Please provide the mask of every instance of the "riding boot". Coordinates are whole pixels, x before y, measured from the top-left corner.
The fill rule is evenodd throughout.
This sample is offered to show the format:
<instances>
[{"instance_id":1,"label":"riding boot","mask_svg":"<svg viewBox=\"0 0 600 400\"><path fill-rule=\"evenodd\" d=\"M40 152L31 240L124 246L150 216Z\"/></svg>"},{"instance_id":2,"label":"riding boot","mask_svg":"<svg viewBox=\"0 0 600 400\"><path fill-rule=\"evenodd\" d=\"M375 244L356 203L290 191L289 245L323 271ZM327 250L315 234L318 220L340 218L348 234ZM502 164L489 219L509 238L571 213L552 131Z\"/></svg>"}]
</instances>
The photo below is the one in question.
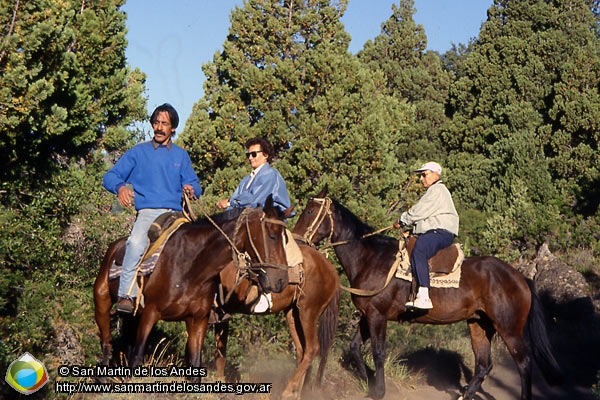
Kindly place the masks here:
<instances>
[{"instance_id":1,"label":"riding boot","mask_svg":"<svg viewBox=\"0 0 600 400\"><path fill-rule=\"evenodd\" d=\"M114 315L117 313L128 314L133 314L135 307L135 302L133 298L127 297L119 297L118 301L116 302L114 307L109 314Z\"/></svg>"}]
</instances>

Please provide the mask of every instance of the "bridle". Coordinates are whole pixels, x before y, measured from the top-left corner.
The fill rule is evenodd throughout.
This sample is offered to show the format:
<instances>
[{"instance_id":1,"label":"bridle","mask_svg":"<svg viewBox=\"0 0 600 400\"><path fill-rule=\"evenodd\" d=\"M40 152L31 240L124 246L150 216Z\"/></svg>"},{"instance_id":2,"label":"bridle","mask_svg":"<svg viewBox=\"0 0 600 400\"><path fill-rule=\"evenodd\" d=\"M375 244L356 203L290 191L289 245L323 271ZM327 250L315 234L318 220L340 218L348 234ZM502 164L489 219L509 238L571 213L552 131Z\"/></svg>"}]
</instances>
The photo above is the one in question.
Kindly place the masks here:
<instances>
[{"instance_id":1,"label":"bridle","mask_svg":"<svg viewBox=\"0 0 600 400\"><path fill-rule=\"evenodd\" d=\"M211 223L223 236L229 242L233 255L233 260L237 267L242 269L269 267L282 269L287 268L287 265L281 265L264 261L263 260L252 238L249 215L255 210L247 206L237 218L233 236L236 237L238 232L244 227L251 247L258 262L253 262L251 256L246 252L242 253L237 247L234 242L218 225L210 216L207 212L203 210L205 216ZM268 223L280 225L285 227L286 223L278 219L268 218L263 210L259 218L263 243L263 250L266 257L267 253L267 239L266 224Z\"/></svg>"},{"instance_id":2,"label":"bridle","mask_svg":"<svg viewBox=\"0 0 600 400\"><path fill-rule=\"evenodd\" d=\"M323 198L314 198L310 200L320 204L319 210L314 220L306 229L303 235L301 236L301 240L310 246L315 247L315 245L312 240L318 229L326 218L329 218L330 224L330 231L323 247L331 247L334 245L331 241L334 231L334 221L331 209L332 201L328 196Z\"/></svg>"},{"instance_id":3,"label":"bridle","mask_svg":"<svg viewBox=\"0 0 600 400\"><path fill-rule=\"evenodd\" d=\"M310 200L320 204L319 210L314 220L306 229L306 230L300 239L310 246L315 246L312 240L318 229L326 218L328 217L330 222L330 231L325 242L321 247L325 249L352 242L354 240L347 240L335 242L331 242L334 231L334 221L333 214L331 210L331 206L333 202L328 196L323 198L314 198ZM390 225L381 229L364 234L359 238L362 239L382 232L391 229L394 225Z\"/></svg>"},{"instance_id":4,"label":"bridle","mask_svg":"<svg viewBox=\"0 0 600 400\"><path fill-rule=\"evenodd\" d=\"M317 198L310 199L320 205L319 211L313 222L308 226L301 239L311 246L315 246L312 240L318 229L326 218L328 217L330 221L330 231L325 242L322 247L322 250L326 251L328 247L333 247L351 242L354 240L347 240L335 242L331 242L334 231L334 221L333 214L331 210L332 200L329 197ZM397 255L396 259L389 270L384 284L380 289L374 290L365 290L339 285L342 289L356 295L363 296L373 296L384 290L391 281L395 273L399 260ZM393 227L393 224L379 230L362 235L360 239L380 233Z\"/></svg>"},{"instance_id":5,"label":"bridle","mask_svg":"<svg viewBox=\"0 0 600 400\"><path fill-rule=\"evenodd\" d=\"M252 237L250 226L250 221L249 214L254 210L251 208L246 208L240 215L236 223L236 227L234 232L238 232L243 224L252 249L258 262L248 262L254 268L270 267L271 268L287 269L287 265L281 265L264 261L263 261L261 256ZM278 219L267 217L263 210L261 215L259 218L263 243L263 254L267 257L267 231L266 224L269 223L279 225L285 227L286 223ZM239 258L240 251L232 243L232 248L237 257L235 258ZM247 260L251 259L248 255Z\"/></svg>"}]
</instances>

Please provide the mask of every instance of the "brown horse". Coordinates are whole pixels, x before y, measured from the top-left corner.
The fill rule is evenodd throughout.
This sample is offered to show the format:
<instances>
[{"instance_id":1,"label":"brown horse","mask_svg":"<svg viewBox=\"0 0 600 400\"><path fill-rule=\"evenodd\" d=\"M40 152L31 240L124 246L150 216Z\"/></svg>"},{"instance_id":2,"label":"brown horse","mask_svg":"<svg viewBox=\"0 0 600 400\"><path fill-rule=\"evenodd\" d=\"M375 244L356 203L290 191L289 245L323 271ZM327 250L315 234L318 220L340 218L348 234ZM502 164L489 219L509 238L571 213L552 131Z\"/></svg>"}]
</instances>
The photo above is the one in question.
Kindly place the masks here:
<instances>
[{"instance_id":1,"label":"brown horse","mask_svg":"<svg viewBox=\"0 0 600 400\"><path fill-rule=\"evenodd\" d=\"M304 280L299 284L290 284L280 293L272 294L271 314L284 311L295 347L298 366L283 392L282 399L299 398L307 372L314 358L319 352L320 360L317 376L317 383L321 382L327 358L337 327L340 294L339 275L335 268L320 252L306 245L299 245L303 258ZM224 294L231 294L223 309L229 313L251 314L250 307L245 301L250 282L246 280L236 283L237 267L231 262L221 273L221 280ZM224 377L229 321L215 324L215 339L217 346L216 356L217 376Z\"/></svg>"},{"instance_id":2,"label":"brown horse","mask_svg":"<svg viewBox=\"0 0 600 400\"><path fill-rule=\"evenodd\" d=\"M239 210L234 216L230 211L182 225L169 239L165 245L152 273L143 285L144 303L129 328L136 325L135 344L129 358L129 366L134 367L142 362L146 341L152 328L158 320L173 321L185 321L188 335L186 350L187 361L191 366L200 367L202 346L205 338L209 315L218 281L219 272L232 260L232 254L250 254L250 263L262 260L280 267L285 265L286 261L282 235L284 228L283 216L274 206L270 195L263 208ZM117 299L118 279L108 281L109 270L114 261L123 250L125 239L120 239L110 245L102 262L94 287L95 317L99 329L103 357L102 364L108 365L111 353L110 309ZM283 282L272 290L277 291L284 290Z\"/></svg>"},{"instance_id":3,"label":"brown horse","mask_svg":"<svg viewBox=\"0 0 600 400\"><path fill-rule=\"evenodd\" d=\"M394 279L383 289L385 281L399 247L398 239L383 235L367 235L374 230L336 201L326 197L327 193L326 187L316 198L311 199L295 226L294 233L313 243L326 239L339 243L335 248L335 252L353 288L371 291L383 290L372 296L351 295L353 302L362 314L358 329L350 347L350 352L363 379L367 379L367 372L360 351L363 342L370 338L375 367L375 381L371 386L371 397L378 399L385 395L384 367L386 331L387 321L405 321L429 324L448 324L460 321L467 321L475 358L475 372L463 395L465 399L472 399L492 367L491 340L496 332L501 336L514 360L521 378L521 399L531 399L532 356L536 360L549 383L557 383L563 375L552 353L546 329L544 313L532 283L510 265L494 257L468 257L463 261L459 288L430 288L430 296L434 306L432 310L408 310L405 306L411 290L411 282Z\"/></svg>"}]
</instances>

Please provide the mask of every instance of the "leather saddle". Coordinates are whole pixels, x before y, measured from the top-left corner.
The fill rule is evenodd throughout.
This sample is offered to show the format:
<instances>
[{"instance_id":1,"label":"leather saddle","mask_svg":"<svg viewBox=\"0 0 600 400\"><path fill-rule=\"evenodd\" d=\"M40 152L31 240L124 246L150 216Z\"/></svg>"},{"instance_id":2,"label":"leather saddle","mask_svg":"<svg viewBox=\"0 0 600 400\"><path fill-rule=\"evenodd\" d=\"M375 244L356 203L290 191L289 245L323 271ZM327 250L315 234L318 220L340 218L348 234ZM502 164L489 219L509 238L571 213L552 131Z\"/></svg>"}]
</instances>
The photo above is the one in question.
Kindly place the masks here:
<instances>
[{"instance_id":1,"label":"leather saddle","mask_svg":"<svg viewBox=\"0 0 600 400\"><path fill-rule=\"evenodd\" d=\"M455 268L456 263L460 256L462 257L459 245L453 243L449 246L440 250L432 257L428 261L431 273L447 274L451 273ZM417 235L412 235L407 238L406 242L409 260L417 239Z\"/></svg>"},{"instance_id":2,"label":"leather saddle","mask_svg":"<svg viewBox=\"0 0 600 400\"><path fill-rule=\"evenodd\" d=\"M164 213L157 217L148 230L148 237L149 241L148 246L148 250L149 250L157 246L153 246L161 236L164 233L179 219L184 217L184 213L172 211ZM122 266L125 250L125 246L121 246L116 253L114 263L117 265ZM161 239L166 241L167 237Z\"/></svg>"}]
</instances>

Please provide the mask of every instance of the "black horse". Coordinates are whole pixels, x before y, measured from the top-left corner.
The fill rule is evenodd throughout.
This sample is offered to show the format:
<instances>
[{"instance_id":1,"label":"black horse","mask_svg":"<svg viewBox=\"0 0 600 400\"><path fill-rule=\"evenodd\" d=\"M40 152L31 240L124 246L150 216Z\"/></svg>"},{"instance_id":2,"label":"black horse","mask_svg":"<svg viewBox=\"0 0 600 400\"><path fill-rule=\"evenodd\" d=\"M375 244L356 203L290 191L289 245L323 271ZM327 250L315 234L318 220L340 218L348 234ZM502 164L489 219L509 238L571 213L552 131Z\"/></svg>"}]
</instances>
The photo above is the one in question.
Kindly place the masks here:
<instances>
[{"instance_id":1,"label":"black horse","mask_svg":"<svg viewBox=\"0 0 600 400\"><path fill-rule=\"evenodd\" d=\"M372 296L352 295L353 302L362 314L358 329L349 349L362 377L367 380L367 371L360 350L363 342L370 338L375 366L375 381L371 388L371 397L378 399L385 395L384 367L387 321L405 321L429 324L448 324L460 321L467 321L475 358L475 372L464 394L464 399L472 399L492 367L491 342L495 332L501 336L515 362L521 378L521 400L531 399L532 357L536 360L548 382L552 384L561 381L562 373L552 353L546 329L543 309L531 282L510 265L495 257L467 257L463 262L459 288L431 288L430 293L434 308L428 311L410 311L405 306L411 290L411 282L393 278L384 289ZM366 291L377 291L383 287L399 247L398 239L383 235L365 235L375 231L336 201L328 198L326 188L310 201L295 226L294 233L303 236L308 242L317 243L326 238L336 243L335 252L353 288L359 288Z\"/></svg>"}]
</instances>

